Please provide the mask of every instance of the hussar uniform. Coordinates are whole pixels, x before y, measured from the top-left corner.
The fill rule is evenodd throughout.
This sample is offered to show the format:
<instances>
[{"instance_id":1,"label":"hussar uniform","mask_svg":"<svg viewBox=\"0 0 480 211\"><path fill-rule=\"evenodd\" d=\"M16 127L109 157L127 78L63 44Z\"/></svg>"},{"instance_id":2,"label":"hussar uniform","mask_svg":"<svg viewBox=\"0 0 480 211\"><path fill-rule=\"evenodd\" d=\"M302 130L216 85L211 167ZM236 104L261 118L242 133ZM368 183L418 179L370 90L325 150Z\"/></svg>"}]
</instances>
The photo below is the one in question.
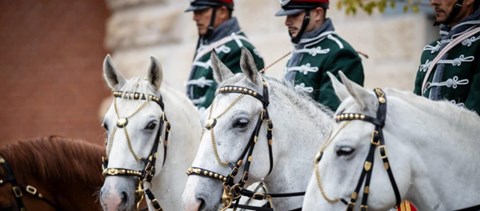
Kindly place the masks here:
<instances>
[{"instance_id":1,"label":"hussar uniform","mask_svg":"<svg viewBox=\"0 0 480 211\"><path fill-rule=\"evenodd\" d=\"M326 106L335 111L340 103L339 99L334 92L330 79L326 72L330 72L338 77L338 72L341 71L350 79L360 85L363 85L364 79L364 74L361 59L358 54L349 43L336 34L330 18L326 18L322 26L309 32L304 32L309 20L309 10L318 7L328 9L328 0L280 0L282 8L276 15L279 16L294 15L301 12L305 12L304 22L298 34L292 41L294 47L291 57L286 66L284 80L291 83L296 87L306 92L316 101Z\"/></svg>"},{"instance_id":2,"label":"hussar uniform","mask_svg":"<svg viewBox=\"0 0 480 211\"><path fill-rule=\"evenodd\" d=\"M474 111L480 115L480 32L475 30L480 30L480 10L477 11L452 28L445 25L441 25L440 38L434 42L424 47L419 68L416 75L414 93L418 95L421 95L433 100L447 100L459 106L467 108ZM458 40L458 44L451 46L447 46L452 42L458 37L463 35L468 35ZM439 58L435 63L434 59L445 47L450 50L444 50L446 53L439 56ZM469 34L466 33L473 32Z\"/></svg>"},{"instance_id":3,"label":"hussar uniform","mask_svg":"<svg viewBox=\"0 0 480 211\"><path fill-rule=\"evenodd\" d=\"M216 42L209 45L201 46L197 49L197 54L193 62L192 69L187 85L188 96L199 109L204 109L210 105L214 98L217 85L213 77L213 71L211 66L210 57L212 50L215 50L221 61L234 73L241 72L240 64L241 48L243 47L249 50L254 57L257 68L262 69L264 66L263 60L252 44L248 41L243 32L233 32L232 34Z\"/></svg>"},{"instance_id":4,"label":"hussar uniform","mask_svg":"<svg viewBox=\"0 0 480 211\"><path fill-rule=\"evenodd\" d=\"M328 71L337 76L340 69L348 78L363 86L364 78L363 68L360 58L355 50L344 40L340 37L332 30L326 30L318 33L318 36L307 40L300 40L300 44L296 45L292 53L292 57L287 64L285 78L287 80L293 82L294 86L308 93L316 101L327 106L335 112L340 102L334 92L330 79L327 74ZM327 19L325 24L330 25L330 19Z\"/></svg>"},{"instance_id":5,"label":"hussar uniform","mask_svg":"<svg viewBox=\"0 0 480 211\"><path fill-rule=\"evenodd\" d=\"M258 51L241 30L236 18L233 17L228 20L209 32L208 35L200 37L198 43L189 78L187 82L187 94L193 103L199 110L203 110L211 104L214 98L217 84L214 80L210 57L212 51L216 52L220 60L234 73L241 72L240 64L241 52L241 48L245 48L251 52L253 56L258 69L261 69L265 66L263 60ZM196 0L191 2L190 8L186 11L193 11L218 6L225 6L233 10L233 0Z\"/></svg>"}]
</instances>

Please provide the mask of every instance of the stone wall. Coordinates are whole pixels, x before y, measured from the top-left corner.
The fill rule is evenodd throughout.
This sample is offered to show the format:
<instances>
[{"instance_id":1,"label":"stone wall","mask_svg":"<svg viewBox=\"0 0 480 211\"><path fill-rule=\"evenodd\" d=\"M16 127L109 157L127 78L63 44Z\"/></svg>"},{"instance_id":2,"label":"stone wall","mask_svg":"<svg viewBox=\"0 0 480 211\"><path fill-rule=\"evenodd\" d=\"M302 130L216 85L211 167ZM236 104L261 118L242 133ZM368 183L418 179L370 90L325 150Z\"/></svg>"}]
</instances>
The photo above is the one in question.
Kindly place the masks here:
<instances>
[{"instance_id":1,"label":"stone wall","mask_svg":"<svg viewBox=\"0 0 480 211\"><path fill-rule=\"evenodd\" d=\"M103 82L101 71L103 58L106 53L103 45L105 34L105 21L109 15L105 2L96 0L68 1L60 0L38 1L8 1L0 1L0 123L0 145L21 140L52 135L58 135L103 144L104 140L104 129L100 126L101 122L98 117L98 108L103 99L110 94L106 86Z\"/></svg>"},{"instance_id":2,"label":"stone wall","mask_svg":"<svg viewBox=\"0 0 480 211\"><path fill-rule=\"evenodd\" d=\"M196 28L192 19L192 14L183 12L190 2L186 0L107 0L113 14L107 22L107 35L105 39L105 44L112 54L114 60L127 77L139 74L144 74L149 64L149 56L156 56L164 67L165 75L168 84L179 90L184 91L184 85L189 73L195 45L197 40ZM430 35L431 25L424 14L411 14L385 15L375 14L371 16L361 13L354 16L346 16L344 12L334 9L337 1L333 0L327 15L333 19L337 32L352 44L354 48L367 54L369 59L363 58L366 76L365 87L392 87L402 89L412 90L415 73L418 65L421 50L428 40L433 39ZM288 34L284 25L284 17L274 17L275 12L280 8L277 0L237 0L234 15L239 18L240 24L251 40L256 45L263 56L267 66L291 50ZM266 74L276 77L281 77L287 58L268 69Z\"/></svg>"}]
</instances>

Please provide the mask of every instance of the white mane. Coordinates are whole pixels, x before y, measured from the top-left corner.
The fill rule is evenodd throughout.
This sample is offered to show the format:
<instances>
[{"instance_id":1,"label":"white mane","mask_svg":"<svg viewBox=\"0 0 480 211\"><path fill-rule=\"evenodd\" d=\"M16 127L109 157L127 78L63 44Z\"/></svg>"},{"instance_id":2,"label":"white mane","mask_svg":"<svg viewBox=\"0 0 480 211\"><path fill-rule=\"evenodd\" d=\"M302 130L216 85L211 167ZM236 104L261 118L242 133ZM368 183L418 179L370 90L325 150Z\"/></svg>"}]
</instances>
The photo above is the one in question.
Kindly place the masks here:
<instances>
[{"instance_id":1,"label":"white mane","mask_svg":"<svg viewBox=\"0 0 480 211\"><path fill-rule=\"evenodd\" d=\"M271 100L269 101L273 101L277 100L281 102L289 102L296 107L300 108L299 111L311 119L316 119L326 114L331 117L333 117L333 112L328 107L321 104L312 99L307 93L301 90L295 88L290 84L279 80L275 78L264 75L263 77L268 83L271 87L269 89ZM244 83L246 87L256 87L256 89L260 94L262 89L249 81L245 77L241 77L240 76L233 77L219 84L219 87L230 84ZM323 127L323 125L318 125L319 127Z\"/></svg>"}]
</instances>

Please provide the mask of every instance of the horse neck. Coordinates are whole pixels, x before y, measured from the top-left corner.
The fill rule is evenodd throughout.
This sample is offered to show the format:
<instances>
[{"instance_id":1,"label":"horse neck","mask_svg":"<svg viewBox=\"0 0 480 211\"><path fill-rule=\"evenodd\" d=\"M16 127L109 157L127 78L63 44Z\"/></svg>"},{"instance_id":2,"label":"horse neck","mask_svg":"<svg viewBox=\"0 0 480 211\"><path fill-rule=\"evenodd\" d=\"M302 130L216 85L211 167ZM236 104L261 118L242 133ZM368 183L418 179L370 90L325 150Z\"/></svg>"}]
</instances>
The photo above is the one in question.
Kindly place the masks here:
<instances>
[{"instance_id":1,"label":"horse neck","mask_svg":"<svg viewBox=\"0 0 480 211\"><path fill-rule=\"evenodd\" d=\"M414 202L420 210L432 210L436 209L447 210L458 209L480 203L471 199L479 194L480 182L476 179L480 168L480 147L478 143L480 119L472 112L454 107L446 102L434 102L421 100L417 102L408 102L399 105L389 110L403 110L387 117L387 121L391 119L390 123L393 127L387 132L396 137L402 137L403 143L398 143L407 146L413 168L413 185L409 190L406 197ZM422 128L412 133L412 128ZM388 138L387 133L384 141L388 144Z\"/></svg>"},{"instance_id":2,"label":"horse neck","mask_svg":"<svg viewBox=\"0 0 480 211\"><path fill-rule=\"evenodd\" d=\"M162 86L162 95L165 105L165 113L171 126L168 143L167 154L164 167L161 161L156 162L156 167L159 172L156 179L152 180L151 188L164 210L182 210L181 203L181 197L187 178L185 171L193 161L199 143L201 130L198 111L182 93L177 93L172 89ZM162 143L158 148L164 148ZM161 138L163 144L163 135Z\"/></svg>"},{"instance_id":3,"label":"horse neck","mask_svg":"<svg viewBox=\"0 0 480 211\"><path fill-rule=\"evenodd\" d=\"M331 129L333 122L332 117L308 99L303 99L298 95L296 99L289 96L276 94L274 95L268 109L274 126L273 133L273 146L275 167L270 175L266 177L264 181L269 192L276 193L301 192L305 192L312 171L314 156L319 150L321 145L326 138ZM283 210L295 209L302 206L303 197L275 198L271 200L276 209Z\"/></svg>"},{"instance_id":4,"label":"horse neck","mask_svg":"<svg viewBox=\"0 0 480 211\"><path fill-rule=\"evenodd\" d=\"M101 186L103 181L103 176L101 176L101 167L98 163L104 151L102 148L87 143L81 145L76 141L59 137L51 136L31 141L18 143L10 147L2 148L0 153L11 166L18 183L25 186L30 185L36 187L41 194L48 200L54 203L57 209L62 210L73 210L79 207L93 208L90 210L98 210L99 206L95 199L95 194ZM48 169L48 173L43 171Z\"/></svg>"}]
</instances>

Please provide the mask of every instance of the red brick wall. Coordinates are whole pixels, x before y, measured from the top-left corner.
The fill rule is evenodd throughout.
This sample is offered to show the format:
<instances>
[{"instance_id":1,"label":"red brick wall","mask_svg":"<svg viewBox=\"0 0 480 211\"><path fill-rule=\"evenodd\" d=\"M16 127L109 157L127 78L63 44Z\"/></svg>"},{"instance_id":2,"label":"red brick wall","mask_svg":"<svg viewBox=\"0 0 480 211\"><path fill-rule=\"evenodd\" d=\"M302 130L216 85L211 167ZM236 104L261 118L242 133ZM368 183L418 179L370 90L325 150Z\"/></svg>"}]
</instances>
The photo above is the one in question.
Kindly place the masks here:
<instances>
[{"instance_id":1,"label":"red brick wall","mask_svg":"<svg viewBox=\"0 0 480 211\"><path fill-rule=\"evenodd\" d=\"M51 135L60 135L92 142L103 143L103 130L100 125L98 110L102 99L110 95L102 77L102 62L107 52L104 47L105 23L109 13L103 0L1 0L0 5L0 145L9 142L32 137Z\"/></svg>"}]
</instances>

